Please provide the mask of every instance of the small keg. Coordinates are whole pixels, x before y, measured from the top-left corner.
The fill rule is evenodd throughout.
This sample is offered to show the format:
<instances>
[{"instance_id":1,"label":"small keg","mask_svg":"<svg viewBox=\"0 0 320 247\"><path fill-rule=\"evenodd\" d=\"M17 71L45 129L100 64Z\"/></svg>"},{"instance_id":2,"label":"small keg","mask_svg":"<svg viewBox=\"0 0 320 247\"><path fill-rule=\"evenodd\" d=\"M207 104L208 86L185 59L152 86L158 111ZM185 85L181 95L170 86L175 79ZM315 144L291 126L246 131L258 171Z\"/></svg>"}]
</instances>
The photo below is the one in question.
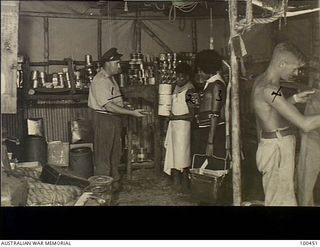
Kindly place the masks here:
<instances>
[{"instance_id":1,"label":"small keg","mask_svg":"<svg viewBox=\"0 0 320 247\"><path fill-rule=\"evenodd\" d=\"M24 160L28 162L35 161L37 161L41 163L41 165L46 165L47 161L47 144L44 136L28 136L24 138Z\"/></svg>"},{"instance_id":2,"label":"small keg","mask_svg":"<svg viewBox=\"0 0 320 247\"><path fill-rule=\"evenodd\" d=\"M88 178L93 175L93 170L92 153L91 149L88 147L82 147L80 148L71 149L70 152L70 167L73 172L79 176L87 179Z\"/></svg>"}]
</instances>

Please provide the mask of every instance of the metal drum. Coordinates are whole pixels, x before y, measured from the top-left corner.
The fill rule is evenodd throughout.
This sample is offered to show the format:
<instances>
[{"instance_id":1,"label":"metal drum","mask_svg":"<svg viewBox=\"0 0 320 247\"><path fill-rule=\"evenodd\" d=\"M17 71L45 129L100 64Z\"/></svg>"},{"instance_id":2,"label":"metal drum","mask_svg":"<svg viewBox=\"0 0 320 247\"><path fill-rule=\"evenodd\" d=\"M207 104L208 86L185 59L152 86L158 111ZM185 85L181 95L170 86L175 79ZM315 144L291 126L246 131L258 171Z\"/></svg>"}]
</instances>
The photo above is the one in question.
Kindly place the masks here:
<instances>
[{"instance_id":1,"label":"metal drum","mask_svg":"<svg viewBox=\"0 0 320 247\"><path fill-rule=\"evenodd\" d=\"M45 138L41 136L28 136L24 138L24 153L25 155L24 160L28 162L35 161L36 161L40 162L42 166L46 165L47 161L47 144Z\"/></svg>"},{"instance_id":2,"label":"metal drum","mask_svg":"<svg viewBox=\"0 0 320 247\"><path fill-rule=\"evenodd\" d=\"M93 170L92 153L91 149L88 147L80 147L82 148L78 148L72 149L70 151L70 167L73 172L77 175L86 179L93 175Z\"/></svg>"}]
</instances>

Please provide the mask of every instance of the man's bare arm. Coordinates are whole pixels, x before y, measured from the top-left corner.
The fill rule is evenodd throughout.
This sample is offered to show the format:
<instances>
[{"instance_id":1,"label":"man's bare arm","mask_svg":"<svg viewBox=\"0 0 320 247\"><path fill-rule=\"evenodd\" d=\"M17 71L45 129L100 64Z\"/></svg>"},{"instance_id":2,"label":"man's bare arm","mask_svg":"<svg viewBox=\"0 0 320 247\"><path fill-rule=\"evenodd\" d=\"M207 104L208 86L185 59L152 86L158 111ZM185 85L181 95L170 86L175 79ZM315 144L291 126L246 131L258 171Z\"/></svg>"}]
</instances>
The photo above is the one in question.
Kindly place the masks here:
<instances>
[{"instance_id":1,"label":"man's bare arm","mask_svg":"<svg viewBox=\"0 0 320 247\"><path fill-rule=\"evenodd\" d=\"M305 116L300 113L294 106L285 99L283 95L278 95L275 97L273 92L278 89L276 87L268 86L268 87L264 89L264 100L271 106L283 117L304 131L307 132L320 127L320 115L309 116Z\"/></svg>"},{"instance_id":2,"label":"man's bare arm","mask_svg":"<svg viewBox=\"0 0 320 247\"><path fill-rule=\"evenodd\" d=\"M304 91L297 93L292 96L288 98L287 99L288 102L292 104L301 103L306 103L310 96L311 95L315 93L315 90L308 90Z\"/></svg>"},{"instance_id":3,"label":"man's bare arm","mask_svg":"<svg viewBox=\"0 0 320 247\"><path fill-rule=\"evenodd\" d=\"M225 102L225 94L226 94L225 90L225 86L221 81L209 86L213 88L212 89L211 94L212 92L212 109L214 113L211 117L211 122L210 129L208 137L206 152L207 155L213 155L213 145L216 129L218 122L218 117L220 113L221 109Z\"/></svg>"}]
</instances>

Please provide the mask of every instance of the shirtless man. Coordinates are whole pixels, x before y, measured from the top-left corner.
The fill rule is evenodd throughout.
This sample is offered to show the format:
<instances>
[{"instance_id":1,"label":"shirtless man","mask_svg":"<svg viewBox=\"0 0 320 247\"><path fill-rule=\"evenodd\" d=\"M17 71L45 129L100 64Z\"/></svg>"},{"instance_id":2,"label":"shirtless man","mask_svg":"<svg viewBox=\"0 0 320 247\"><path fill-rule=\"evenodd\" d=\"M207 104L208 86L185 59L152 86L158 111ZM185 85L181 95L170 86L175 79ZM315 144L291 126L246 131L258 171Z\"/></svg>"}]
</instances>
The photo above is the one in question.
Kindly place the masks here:
<instances>
[{"instance_id":1,"label":"shirtless man","mask_svg":"<svg viewBox=\"0 0 320 247\"><path fill-rule=\"evenodd\" d=\"M320 115L304 116L298 111L294 105L296 103L305 103L310 95L315 92L311 90L298 93L289 98L285 99L281 91L279 80L289 81L298 73L298 69L306 63L303 55L298 48L289 43L280 43L275 48L269 65L266 71L259 76L255 81L252 92L252 100L253 106L256 116L257 127L259 134L259 142L256 159L258 170L263 174L263 184L265 195L265 206L297 206L294 190L294 169L295 147L295 137L290 127L290 123L307 132L320 127Z\"/></svg>"}]
</instances>

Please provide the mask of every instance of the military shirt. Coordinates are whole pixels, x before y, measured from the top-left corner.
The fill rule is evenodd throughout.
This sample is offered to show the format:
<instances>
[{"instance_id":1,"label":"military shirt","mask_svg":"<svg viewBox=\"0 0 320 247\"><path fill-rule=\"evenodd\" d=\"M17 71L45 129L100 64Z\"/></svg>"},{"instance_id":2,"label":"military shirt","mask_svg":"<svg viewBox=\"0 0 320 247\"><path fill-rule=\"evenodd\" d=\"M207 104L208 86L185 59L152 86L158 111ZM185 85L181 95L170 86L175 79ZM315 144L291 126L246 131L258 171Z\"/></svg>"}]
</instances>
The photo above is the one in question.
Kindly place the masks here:
<instances>
[{"instance_id":1,"label":"military shirt","mask_svg":"<svg viewBox=\"0 0 320 247\"><path fill-rule=\"evenodd\" d=\"M112 102L117 105L121 107L123 107L123 99L121 94L120 89L116 81L113 77L113 76L108 75L104 69L101 70L101 71L97 73L92 82L89 89L88 105L91 109L96 110L103 111L107 110L103 107L110 102Z\"/></svg>"}]
</instances>

